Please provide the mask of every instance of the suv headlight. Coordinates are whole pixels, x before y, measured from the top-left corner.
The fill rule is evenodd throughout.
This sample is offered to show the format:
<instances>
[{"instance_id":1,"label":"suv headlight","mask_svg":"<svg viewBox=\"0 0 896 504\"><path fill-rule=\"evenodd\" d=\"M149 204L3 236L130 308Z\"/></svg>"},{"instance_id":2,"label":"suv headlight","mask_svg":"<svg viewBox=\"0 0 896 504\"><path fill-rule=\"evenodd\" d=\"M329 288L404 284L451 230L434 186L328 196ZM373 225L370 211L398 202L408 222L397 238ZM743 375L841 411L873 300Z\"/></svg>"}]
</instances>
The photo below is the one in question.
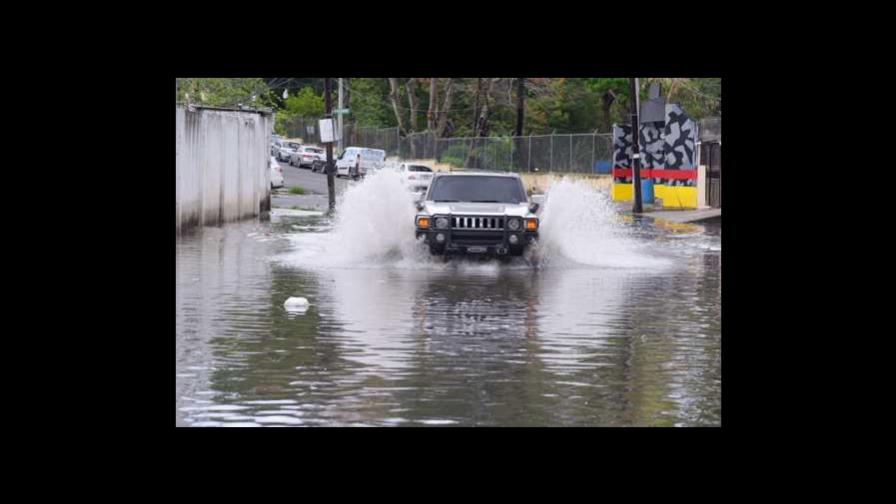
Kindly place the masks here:
<instances>
[{"instance_id":1,"label":"suv headlight","mask_svg":"<svg viewBox=\"0 0 896 504\"><path fill-rule=\"evenodd\" d=\"M440 217L435 220L436 227L440 229L444 229L448 227L449 223L448 219L445 217Z\"/></svg>"},{"instance_id":2,"label":"suv headlight","mask_svg":"<svg viewBox=\"0 0 896 504\"><path fill-rule=\"evenodd\" d=\"M521 224L519 219L513 218L515 219L509 219L507 224L509 229L513 231L515 231L519 229Z\"/></svg>"}]
</instances>

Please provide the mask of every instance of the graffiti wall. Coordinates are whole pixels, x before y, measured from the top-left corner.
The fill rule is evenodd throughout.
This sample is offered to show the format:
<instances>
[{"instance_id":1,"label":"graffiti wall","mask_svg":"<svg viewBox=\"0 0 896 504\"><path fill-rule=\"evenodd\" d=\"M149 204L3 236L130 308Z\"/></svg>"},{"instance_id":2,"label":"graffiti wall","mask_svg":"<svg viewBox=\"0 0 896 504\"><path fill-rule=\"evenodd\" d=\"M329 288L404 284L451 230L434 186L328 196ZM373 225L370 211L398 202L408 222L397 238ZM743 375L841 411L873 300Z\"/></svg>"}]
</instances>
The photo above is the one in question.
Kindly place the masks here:
<instances>
[{"instance_id":1,"label":"graffiti wall","mask_svg":"<svg viewBox=\"0 0 896 504\"><path fill-rule=\"evenodd\" d=\"M639 148L641 155L641 179L653 179L655 197L663 207L678 208L697 208L697 186L696 147L698 128L696 122L689 118L678 104L667 104L665 108L665 121L643 124L639 127ZM632 160L633 150L630 125L613 125L614 160L612 198L617 201L630 201L632 197Z\"/></svg>"}]
</instances>

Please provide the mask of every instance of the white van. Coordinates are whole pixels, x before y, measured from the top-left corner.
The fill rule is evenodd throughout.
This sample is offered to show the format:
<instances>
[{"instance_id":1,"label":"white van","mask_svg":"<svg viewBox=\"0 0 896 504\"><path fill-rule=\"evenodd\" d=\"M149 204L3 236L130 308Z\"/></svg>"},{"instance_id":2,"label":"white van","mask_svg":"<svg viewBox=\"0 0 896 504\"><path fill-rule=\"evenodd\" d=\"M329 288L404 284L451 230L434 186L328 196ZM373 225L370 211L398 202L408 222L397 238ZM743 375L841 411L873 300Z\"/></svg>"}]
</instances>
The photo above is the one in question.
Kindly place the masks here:
<instances>
[{"instance_id":1,"label":"white van","mask_svg":"<svg viewBox=\"0 0 896 504\"><path fill-rule=\"evenodd\" d=\"M364 176L368 171L381 169L384 166L386 154L384 150L358 147L348 147L343 152L336 160L336 176L348 176L353 175ZM353 173L356 166L358 167L358 174Z\"/></svg>"}]
</instances>

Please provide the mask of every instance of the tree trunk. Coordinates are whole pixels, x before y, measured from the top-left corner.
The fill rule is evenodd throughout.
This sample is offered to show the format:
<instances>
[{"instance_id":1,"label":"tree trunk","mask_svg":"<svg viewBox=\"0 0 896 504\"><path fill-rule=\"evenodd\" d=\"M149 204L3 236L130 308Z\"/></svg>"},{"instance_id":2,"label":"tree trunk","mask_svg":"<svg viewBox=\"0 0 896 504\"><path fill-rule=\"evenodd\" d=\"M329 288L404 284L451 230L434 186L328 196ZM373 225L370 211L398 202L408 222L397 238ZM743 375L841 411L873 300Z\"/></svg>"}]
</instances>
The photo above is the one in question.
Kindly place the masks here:
<instances>
[{"instance_id":1,"label":"tree trunk","mask_svg":"<svg viewBox=\"0 0 896 504\"><path fill-rule=\"evenodd\" d=\"M484 89L482 89L482 79L479 79L477 91L477 108L479 104L479 96L483 91L482 98L482 107L476 119L475 132L476 138L481 137L488 136L489 132L488 115L489 117L489 94L493 83L492 79L487 79L486 84ZM465 163L466 167L475 168L480 168L477 163L473 167L474 153L474 149L480 146L480 142L475 139L471 142L471 146Z\"/></svg>"},{"instance_id":2,"label":"tree trunk","mask_svg":"<svg viewBox=\"0 0 896 504\"><path fill-rule=\"evenodd\" d=\"M473 119L473 123L471 131L472 136L478 136L479 127L480 101L480 97L482 86L482 78L478 78L477 83L476 92L474 100ZM464 163L464 167L472 167L472 163L474 150L477 143L475 139L471 141L466 158Z\"/></svg>"},{"instance_id":3,"label":"tree trunk","mask_svg":"<svg viewBox=\"0 0 896 504\"><path fill-rule=\"evenodd\" d=\"M392 106L397 122L399 129L402 134L407 134L402 118L402 114L400 112L398 103L399 99L399 86L396 78L387 78L390 85L390 91L389 95Z\"/></svg>"},{"instance_id":4,"label":"tree trunk","mask_svg":"<svg viewBox=\"0 0 896 504\"><path fill-rule=\"evenodd\" d=\"M427 113L427 130L435 133L436 127L436 121L438 113L437 78L430 78L429 101Z\"/></svg>"},{"instance_id":5,"label":"tree trunk","mask_svg":"<svg viewBox=\"0 0 896 504\"><path fill-rule=\"evenodd\" d=\"M475 136L478 129L478 125L480 101L480 96L482 84L482 79L478 77L477 82L477 86L474 101L473 118L471 132Z\"/></svg>"},{"instance_id":6,"label":"tree trunk","mask_svg":"<svg viewBox=\"0 0 896 504\"><path fill-rule=\"evenodd\" d=\"M602 99L602 104L604 124L604 132L612 132L612 126L611 109L612 105L615 100L615 97L613 93L608 91L603 94Z\"/></svg>"},{"instance_id":7,"label":"tree trunk","mask_svg":"<svg viewBox=\"0 0 896 504\"><path fill-rule=\"evenodd\" d=\"M489 95L493 82L490 78L486 84L484 91L482 103L482 108L479 117L478 123L477 136L488 136L490 131L489 118L490 111L489 104Z\"/></svg>"},{"instance_id":8,"label":"tree trunk","mask_svg":"<svg viewBox=\"0 0 896 504\"><path fill-rule=\"evenodd\" d=\"M517 122L515 136L522 136L523 131L524 115L525 84L525 79L523 78L518 79L517 100Z\"/></svg>"},{"instance_id":9,"label":"tree trunk","mask_svg":"<svg viewBox=\"0 0 896 504\"><path fill-rule=\"evenodd\" d=\"M417 111L416 88L416 79L412 78L407 81L406 86L408 94L408 99L410 111L409 122L409 132L415 132L417 129Z\"/></svg>"},{"instance_id":10,"label":"tree trunk","mask_svg":"<svg viewBox=\"0 0 896 504\"><path fill-rule=\"evenodd\" d=\"M438 112L437 131L437 138L443 138L445 134L448 116L452 105L453 93L453 79L448 78L445 85L445 95L443 105L440 112Z\"/></svg>"}]
</instances>

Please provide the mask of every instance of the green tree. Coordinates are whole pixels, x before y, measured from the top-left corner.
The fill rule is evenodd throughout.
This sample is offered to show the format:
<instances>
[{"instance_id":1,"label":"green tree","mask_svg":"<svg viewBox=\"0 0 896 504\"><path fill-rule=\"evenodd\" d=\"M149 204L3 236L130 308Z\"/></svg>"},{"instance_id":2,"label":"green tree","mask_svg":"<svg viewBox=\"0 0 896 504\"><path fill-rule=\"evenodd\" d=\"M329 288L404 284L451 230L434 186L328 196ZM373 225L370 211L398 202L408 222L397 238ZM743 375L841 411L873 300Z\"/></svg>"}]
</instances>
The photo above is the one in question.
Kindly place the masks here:
<instances>
[{"instance_id":1,"label":"green tree","mask_svg":"<svg viewBox=\"0 0 896 504\"><path fill-rule=\"evenodd\" d=\"M599 101L600 107L600 114L601 128L602 132L609 133L614 122L626 122L624 116L630 112L628 105L630 83L628 78L589 78L584 80L586 85L596 96Z\"/></svg>"},{"instance_id":2,"label":"green tree","mask_svg":"<svg viewBox=\"0 0 896 504\"><path fill-rule=\"evenodd\" d=\"M303 87L296 95L288 97L284 103L285 112L289 115L308 117L321 117L324 113L324 100L322 95L317 95L311 87Z\"/></svg>"},{"instance_id":3,"label":"green tree","mask_svg":"<svg viewBox=\"0 0 896 504\"><path fill-rule=\"evenodd\" d=\"M388 82L381 78L352 78L350 82L350 113L347 117L357 124L366 127L396 127L395 115L390 107L388 97L389 89Z\"/></svg>"},{"instance_id":4,"label":"green tree","mask_svg":"<svg viewBox=\"0 0 896 504\"><path fill-rule=\"evenodd\" d=\"M696 120L709 116L721 115L721 79L717 78L648 78L642 80L642 96L645 96L650 84L658 82L661 86L661 92L668 103L678 103L689 117Z\"/></svg>"},{"instance_id":5,"label":"green tree","mask_svg":"<svg viewBox=\"0 0 896 504\"><path fill-rule=\"evenodd\" d=\"M258 78L177 78L177 101L213 106L223 106L232 107L240 105L254 107L269 107L273 105L270 89L264 79Z\"/></svg>"}]
</instances>

